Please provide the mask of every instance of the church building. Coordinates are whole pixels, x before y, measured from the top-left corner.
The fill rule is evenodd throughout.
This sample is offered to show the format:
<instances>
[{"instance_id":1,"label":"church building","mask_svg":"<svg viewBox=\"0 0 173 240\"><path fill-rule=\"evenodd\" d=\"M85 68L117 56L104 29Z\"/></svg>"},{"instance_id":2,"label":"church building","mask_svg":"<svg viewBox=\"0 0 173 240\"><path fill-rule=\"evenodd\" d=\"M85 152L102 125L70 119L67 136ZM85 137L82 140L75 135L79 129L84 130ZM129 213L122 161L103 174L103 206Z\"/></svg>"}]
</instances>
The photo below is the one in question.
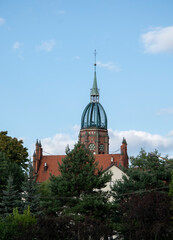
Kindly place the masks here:
<instances>
[{"instance_id":1,"label":"church building","mask_svg":"<svg viewBox=\"0 0 173 240\"><path fill-rule=\"evenodd\" d=\"M109 139L108 130L107 126L108 126L107 116L105 111L103 107L99 101L99 90L97 86L96 69L96 62L94 65L94 75L93 86L90 93L90 101L84 110L82 115L81 122L81 127L79 135L79 141L84 144L86 148L90 149L91 152L93 152L95 159L100 167L105 171L113 166L114 166L120 169L122 167L128 168L127 142L123 137L122 143L120 147L120 154L109 154ZM36 148L33 155L33 166L37 175L37 182L41 183L49 179L50 175L51 174L56 176L60 176L60 172L58 168L58 161L61 165L63 157L64 159L66 155L43 155L43 151L41 143L42 142L37 140L36 144Z\"/></svg>"}]
</instances>

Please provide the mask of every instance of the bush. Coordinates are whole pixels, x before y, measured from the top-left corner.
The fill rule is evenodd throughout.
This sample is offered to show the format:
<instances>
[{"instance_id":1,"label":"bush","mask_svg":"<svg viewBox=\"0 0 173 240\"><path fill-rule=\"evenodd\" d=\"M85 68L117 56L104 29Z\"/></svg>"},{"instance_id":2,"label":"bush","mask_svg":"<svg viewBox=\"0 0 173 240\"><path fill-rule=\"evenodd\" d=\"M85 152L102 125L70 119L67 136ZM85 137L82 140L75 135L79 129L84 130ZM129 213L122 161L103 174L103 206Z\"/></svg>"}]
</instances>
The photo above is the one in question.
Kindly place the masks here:
<instances>
[{"instance_id":1,"label":"bush","mask_svg":"<svg viewBox=\"0 0 173 240\"><path fill-rule=\"evenodd\" d=\"M0 219L0 240L17 240L32 239L32 234L31 230L33 225L36 224L36 220L35 217L32 216L30 212L30 208L28 206L28 209L23 212L25 213L21 214L20 215L17 208L13 209L13 214L8 215L8 216L3 219ZM27 236L28 234L28 238Z\"/></svg>"}]
</instances>

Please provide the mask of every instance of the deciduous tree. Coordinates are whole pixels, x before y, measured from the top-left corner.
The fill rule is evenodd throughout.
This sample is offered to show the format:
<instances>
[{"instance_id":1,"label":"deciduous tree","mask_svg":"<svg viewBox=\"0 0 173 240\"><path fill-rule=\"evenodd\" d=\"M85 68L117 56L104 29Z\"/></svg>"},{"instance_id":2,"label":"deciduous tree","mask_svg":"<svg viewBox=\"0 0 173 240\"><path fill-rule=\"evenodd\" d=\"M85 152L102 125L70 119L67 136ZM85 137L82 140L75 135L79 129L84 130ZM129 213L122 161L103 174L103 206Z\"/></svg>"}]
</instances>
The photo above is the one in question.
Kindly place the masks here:
<instances>
[{"instance_id":1,"label":"deciduous tree","mask_svg":"<svg viewBox=\"0 0 173 240\"><path fill-rule=\"evenodd\" d=\"M22 167L26 169L27 168L28 156L27 148L23 146L23 141L16 138L15 137L13 138L9 136L7 136L8 131L4 131L0 132L0 151L4 153L7 159L12 162L15 162Z\"/></svg>"}]
</instances>

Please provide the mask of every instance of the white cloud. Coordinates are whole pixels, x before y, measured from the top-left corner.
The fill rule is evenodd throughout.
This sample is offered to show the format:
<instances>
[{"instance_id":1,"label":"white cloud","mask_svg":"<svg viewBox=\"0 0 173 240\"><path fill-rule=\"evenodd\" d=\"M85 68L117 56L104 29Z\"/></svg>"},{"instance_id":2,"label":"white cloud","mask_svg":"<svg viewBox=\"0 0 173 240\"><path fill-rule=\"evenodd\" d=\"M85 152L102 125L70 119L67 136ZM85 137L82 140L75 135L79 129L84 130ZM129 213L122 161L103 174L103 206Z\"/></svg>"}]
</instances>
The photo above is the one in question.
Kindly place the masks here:
<instances>
[{"instance_id":1,"label":"white cloud","mask_svg":"<svg viewBox=\"0 0 173 240\"><path fill-rule=\"evenodd\" d=\"M168 136L173 137L173 130L171 130L168 134Z\"/></svg>"},{"instance_id":2,"label":"white cloud","mask_svg":"<svg viewBox=\"0 0 173 240\"><path fill-rule=\"evenodd\" d=\"M163 28L163 27L154 28L153 30L146 33L141 36L141 38L145 48L145 51L149 53L169 52L173 52L173 26Z\"/></svg>"},{"instance_id":3,"label":"white cloud","mask_svg":"<svg viewBox=\"0 0 173 240\"><path fill-rule=\"evenodd\" d=\"M73 128L72 128L76 135L76 132L78 134L80 130L80 126L78 125L74 125Z\"/></svg>"},{"instance_id":4,"label":"white cloud","mask_svg":"<svg viewBox=\"0 0 173 240\"><path fill-rule=\"evenodd\" d=\"M4 18L0 18L0 25L6 24L5 23L5 19Z\"/></svg>"},{"instance_id":5,"label":"white cloud","mask_svg":"<svg viewBox=\"0 0 173 240\"><path fill-rule=\"evenodd\" d=\"M43 149L46 153L44 153L44 154L48 153L52 155L65 154L65 148L66 148L68 144L70 148L73 148L76 141L72 139L70 135L59 133L55 135L55 136L47 138L41 140L43 148Z\"/></svg>"},{"instance_id":6,"label":"white cloud","mask_svg":"<svg viewBox=\"0 0 173 240\"><path fill-rule=\"evenodd\" d=\"M128 146L128 155L130 156L134 155L135 157L139 152L141 148L144 148L147 152L154 151L156 148L162 156L165 156L166 154L173 155L173 130L165 136L162 136L158 134L152 134L147 132L141 131L132 130L124 131L118 131L110 129L109 128L110 146L110 153L120 153L120 147L124 136L124 138L126 138ZM80 126L76 125L72 128L72 135L68 134L61 133L57 133L55 136L42 139L41 141L42 143L43 149L46 153L43 154L49 153L54 155L63 154L65 153L65 149L67 145L69 145L71 150L73 148L75 143L78 141L78 137L77 137L80 130Z\"/></svg>"},{"instance_id":7,"label":"white cloud","mask_svg":"<svg viewBox=\"0 0 173 240\"><path fill-rule=\"evenodd\" d=\"M171 108L164 108L159 110L157 114L158 115L172 114L173 114L173 107Z\"/></svg>"},{"instance_id":8,"label":"white cloud","mask_svg":"<svg viewBox=\"0 0 173 240\"><path fill-rule=\"evenodd\" d=\"M13 49L15 49L15 50L20 48L24 45L20 42L16 41L13 45Z\"/></svg>"},{"instance_id":9,"label":"white cloud","mask_svg":"<svg viewBox=\"0 0 173 240\"><path fill-rule=\"evenodd\" d=\"M119 148L121 142L124 136L126 138L128 146L128 150L129 156L138 154L141 148L143 148L147 151L152 151L156 149L161 153L164 154L168 154L173 153L173 136L169 134L166 136L162 136L158 134L152 134L147 132L141 131L132 130L126 131L115 131L111 129L109 129L110 145L110 151L114 151Z\"/></svg>"},{"instance_id":10,"label":"white cloud","mask_svg":"<svg viewBox=\"0 0 173 240\"><path fill-rule=\"evenodd\" d=\"M51 40L42 42L41 44L36 47L38 50L42 50L48 52L52 51L54 47L56 44L55 40L53 39Z\"/></svg>"},{"instance_id":11,"label":"white cloud","mask_svg":"<svg viewBox=\"0 0 173 240\"><path fill-rule=\"evenodd\" d=\"M121 71L120 67L117 65L111 62L106 63L98 62L97 61L97 65L100 67L105 68L109 70L112 70L117 72Z\"/></svg>"}]
</instances>

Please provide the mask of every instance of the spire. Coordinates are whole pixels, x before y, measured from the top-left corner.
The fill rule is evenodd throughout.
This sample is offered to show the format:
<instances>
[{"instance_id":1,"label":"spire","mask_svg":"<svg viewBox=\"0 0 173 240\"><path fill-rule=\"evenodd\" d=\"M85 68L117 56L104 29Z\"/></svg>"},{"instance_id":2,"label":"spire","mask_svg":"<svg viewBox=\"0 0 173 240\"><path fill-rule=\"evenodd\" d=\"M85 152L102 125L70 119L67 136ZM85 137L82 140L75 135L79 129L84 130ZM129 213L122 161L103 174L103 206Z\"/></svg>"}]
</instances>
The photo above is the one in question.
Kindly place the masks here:
<instances>
[{"instance_id":1,"label":"spire","mask_svg":"<svg viewBox=\"0 0 173 240\"><path fill-rule=\"evenodd\" d=\"M123 139L122 144L128 145L127 144L127 142L125 138L123 136Z\"/></svg>"},{"instance_id":2,"label":"spire","mask_svg":"<svg viewBox=\"0 0 173 240\"><path fill-rule=\"evenodd\" d=\"M94 70L94 77L93 86L91 90L90 96L91 100L91 102L98 102L99 100L99 90L97 86L96 70L96 49L94 53L95 57Z\"/></svg>"},{"instance_id":3,"label":"spire","mask_svg":"<svg viewBox=\"0 0 173 240\"><path fill-rule=\"evenodd\" d=\"M37 147L39 144L38 140L37 138L36 145Z\"/></svg>"},{"instance_id":4,"label":"spire","mask_svg":"<svg viewBox=\"0 0 173 240\"><path fill-rule=\"evenodd\" d=\"M36 157L36 152L34 150L33 157Z\"/></svg>"}]
</instances>

